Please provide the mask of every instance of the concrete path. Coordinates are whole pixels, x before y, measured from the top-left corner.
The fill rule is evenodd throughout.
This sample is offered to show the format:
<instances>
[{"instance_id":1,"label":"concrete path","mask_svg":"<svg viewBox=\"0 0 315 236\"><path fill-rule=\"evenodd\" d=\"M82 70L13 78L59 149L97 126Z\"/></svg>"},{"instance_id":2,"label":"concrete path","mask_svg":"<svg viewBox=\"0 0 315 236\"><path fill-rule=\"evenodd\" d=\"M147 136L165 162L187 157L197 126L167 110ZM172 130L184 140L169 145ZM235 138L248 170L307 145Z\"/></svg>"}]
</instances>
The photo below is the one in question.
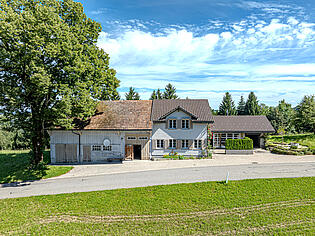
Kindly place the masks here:
<instances>
[{"instance_id":1,"label":"concrete path","mask_svg":"<svg viewBox=\"0 0 315 236\"><path fill-rule=\"evenodd\" d=\"M315 162L315 156L293 156L273 154L265 150L259 149L255 151L255 155L227 155L223 154L223 150L217 150L212 159L194 160L175 160L153 161L136 160L132 161L125 161L121 163L90 164L86 165L74 165L75 168L66 174L55 178L84 177L96 175L122 173L126 173L144 171L182 168L201 167L221 166L232 165L243 165L255 163L258 164L292 163L298 163Z\"/></svg>"},{"instance_id":2,"label":"concrete path","mask_svg":"<svg viewBox=\"0 0 315 236\"><path fill-rule=\"evenodd\" d=\"M57 178L30 182L26 182L15 184L3 184L0 188L0 198L11 198L41 195L91 191L115 189L120 188L129 188L147 186L170 184L183 183L210 181L221 181L226 179L227 173L229 173L229 179L234 180L258 178L272 178L295 177L300 177L315 176L315 162L288 163L233 165L184 168L167 169L124 173L112 174L105 174L82 177Z\"/></svg>"}]
</instances>

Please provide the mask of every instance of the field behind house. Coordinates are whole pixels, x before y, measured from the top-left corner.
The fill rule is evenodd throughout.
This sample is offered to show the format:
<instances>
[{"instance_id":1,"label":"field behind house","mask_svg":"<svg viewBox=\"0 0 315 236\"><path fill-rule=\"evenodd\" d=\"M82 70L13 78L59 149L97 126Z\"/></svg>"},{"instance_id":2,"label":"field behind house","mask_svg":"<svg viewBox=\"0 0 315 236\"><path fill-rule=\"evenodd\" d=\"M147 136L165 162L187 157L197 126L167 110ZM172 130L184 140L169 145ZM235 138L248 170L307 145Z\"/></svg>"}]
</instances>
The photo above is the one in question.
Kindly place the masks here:
<instances>
[{"instance_id":1,"label":"field behind house","mask_svg":"<svg viewBox=\"0 0 315 236\"><path fill-rule=\"evenodd\" d=\"M83 235L99 235L103 234L118 235L193 235L270 234L302 234L315 235L315 193L314 189L315 183L315 178L291 178L289 179L266 179L231 181L227 184L220 182L211 182L158 186L139 188L67 194L0 200L0 234Z\"/></svg>"},{"instance_id":2,"label":"field behind house","mask_svg":"<svg viewBox=\"0 0 315 236\"><path fill-rule=\"evenodd\" d=\"M283 137L283 141L286 143L290 143L292 142L301 144L301 145L310 147L311 149L315 149L315 134L293 134L291 135L284 135ZM282 136L280 135L273 135L275 136L271 136L267 139L273 142L282 142Z\"/></svg>"},{"instance_id":3,"label":"field behind house","mask_svg":"<svg viewBox=\"0 0 315 236\"><path fill-rule=\"evenodd\" d=\"M29 161L28 150L22 150L18 151L14 150L9 150L7 151L0 151L0 183L7 183L21 181L31 180L35 180L49 178L61 175L69 171L74 167L68 166L50 166L46 164L50 162L50 155L49 151L44 151L44 163L41 168L35 169L30 168Z\"/></svg>"}]
</instances>

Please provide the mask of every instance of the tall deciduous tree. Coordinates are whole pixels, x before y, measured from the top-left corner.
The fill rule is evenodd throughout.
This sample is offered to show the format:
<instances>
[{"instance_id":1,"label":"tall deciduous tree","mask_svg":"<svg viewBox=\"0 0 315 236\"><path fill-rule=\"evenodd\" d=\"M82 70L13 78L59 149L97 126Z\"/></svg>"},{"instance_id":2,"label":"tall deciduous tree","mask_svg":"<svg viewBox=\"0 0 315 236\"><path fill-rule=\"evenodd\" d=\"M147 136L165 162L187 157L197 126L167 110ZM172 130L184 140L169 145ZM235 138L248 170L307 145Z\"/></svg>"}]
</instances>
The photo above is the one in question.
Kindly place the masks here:
<instances>
[{"instance_id":1,"label":"tall deciduous tree","mask_svg":"<svg viewBox=\"0 0 315 236\"><path fill-rule=\"evenodd\" d=\"M129 91L128 93L125 93L125 96L126 100L140 100L140 96L138 92L137 93L133 87L131 87L130 86Z\"/></svg>"},{"instance_id":2,"label":"tall deciduous tree","mask_svg":"<svg viewBox=\"0 0 315 236\"><path fill-rule=\"evenodd\" d=\"M245 115L245 103L244 98L242 95L238 104L237 111L237 115Z\"/></svg>"},{"instance_id":3,"label":"tall deciduous tree","mask_svg":"<svg viewBox=\"0 0 315 236\"><path fill-rule=\"evenodd\" d=\"M260 109L258 103L257 97L255 96L254 92L250 92L250 93L246 102L245 107L245 115L259 115L260 113Z\"/></svg>"},{"instance_id":4,"label":"tall deciduous tree","mask_svg":"<svg viewBox=\"0 0 315 236\"><path fill-rule=\"evenodd\" d=\"M312 96L304 96L303 100L300 103L297 107L296 119L295 120L297 127L300 132L311 132L315 133L315 100L314 95L310 95Z\"/></svg>"},{"instance_id":5,"label":"tall deciduous tree","mask_svg":"<svg viewBox=\"0 0 315 236\"><path fill-rule=\"evenodd\" d=\"M101 28L100 24L86 17L83 10L82 4L71 0L0 0L0 108L7 119L14 120L14 124L29 132L31 140L33 155L33 163L37 164L42 160L45 140L45 129L55 126L60 126L68 129L73 127L73 118L86 119L94 114L96 106L96 101L106 94L108 98L115 95L119 82L115 76L116 72L109 67L109 56L103 50L98 48L96 44Z\"/></svg>"},{"instance_id":6,"label":"tall deciduous tree","mask_svg":"<svg viewBox=\"0 0 315 236\"><path fill-rule=\"evenodd\" d=\"M169 84L166 85L165 90L163 94L163 99L178 99L178 96L176 94L176 89L173 85L169 83Z\"/></svg>"},{"instance_id":7,"label":"tall deciduous tree","mask_svg":"<svg viewBox=\"0 0 315 236\"><path fill-rule=\"evenodd\" d=\"M236 115L236 110L234 102L229 92L226 92L220 105L219 108L218 114L221 115Z\"/></svg>"},{"instance_id":8,"label":"tall deciduous tree","mask_svg":"<svg viewBox=\"0 0 315 236\"><path fill-rule=\"evenodd\" d=\"M269 112L267 114L267 118L268 118L275 129L275 130L284 129L286 133L287 132L291 132L295 131L295 124L294 120L295 112L293 108L292 109L291 104L286 103L285 100L281 100L277 106L273 108L269 108Z\"/></svg>"}]
</instances>

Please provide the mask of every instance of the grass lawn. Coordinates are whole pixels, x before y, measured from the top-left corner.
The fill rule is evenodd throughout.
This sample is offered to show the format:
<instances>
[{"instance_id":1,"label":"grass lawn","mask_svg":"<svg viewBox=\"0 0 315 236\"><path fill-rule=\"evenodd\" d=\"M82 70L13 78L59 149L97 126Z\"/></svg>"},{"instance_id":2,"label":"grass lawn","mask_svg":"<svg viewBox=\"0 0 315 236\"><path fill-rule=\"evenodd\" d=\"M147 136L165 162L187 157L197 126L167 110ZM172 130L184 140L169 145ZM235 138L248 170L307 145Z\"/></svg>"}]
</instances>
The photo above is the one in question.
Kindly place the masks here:
<instances>
[{"instance_id":1,"label":"grass lawn","mask_svg":"<svg viewBox=\"0 0 315 236\"><path fill-rule=\"evenodd\" d=\"M315 178L290 178L288 179L266 179L231 181L227 184L220 182L209 182L158 186L139 188L67 194L0 200L0 235L12 234L71 235L180 235L257 234L300 234L315 235L315 229Z\"/></svg>"},{"instance_id":2,"label":"grass lawn","mask_svg":"<svg viewBox=\"0 0 315 236\"><path fill-rule=\"evenodd\" d=\"M284 142L286 143L295 142L305 146L307 146L313 149L315 149L315 134L296 134L292 135L284 135ZM276 136L271 136L267 139L273 142L282 142L282 136L280 135L274 135Z\"/></svg>"},{"instance_id":3,"label":"grass lawn","mask_svg":"<svg viewBox=\"0 0 315 236\"><path fill-rule=\"evenodd\" d=\"M28 152L30 151L24 150L22 151L0 151L0 183L7 183L19 181L34 180L45 178L49 178L61 175L69 171L74 167L68 166L51 166L45 165L40 170L29 169ZM49 163L50 161L49 152L45 150L44 155L44 162Z\"/></svg>"}]
</instances>

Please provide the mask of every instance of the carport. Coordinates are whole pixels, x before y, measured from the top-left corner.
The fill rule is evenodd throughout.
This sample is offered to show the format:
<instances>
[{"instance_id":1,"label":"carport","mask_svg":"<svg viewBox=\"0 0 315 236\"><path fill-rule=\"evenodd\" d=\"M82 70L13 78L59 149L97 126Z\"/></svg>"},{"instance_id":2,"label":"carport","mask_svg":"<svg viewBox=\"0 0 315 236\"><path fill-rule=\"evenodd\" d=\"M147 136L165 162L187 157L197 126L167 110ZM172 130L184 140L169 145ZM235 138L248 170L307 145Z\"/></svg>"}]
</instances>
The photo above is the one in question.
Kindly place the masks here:
<instances>
[{"instance_id":1,"label":"carport","mask_svg":"<svg viewBox=\"0 0 315 236\"><path fill-rule=\"evenodd\" d=\"M268 119L264 116L213 116L214 122L210 130L213 132L213 148L225 148L225 139L241 139L245 137L248 137L252 139L255 148L259 148L264 146L264 133L274 133L275 131Z\"/></svg>"}]
</instances>

